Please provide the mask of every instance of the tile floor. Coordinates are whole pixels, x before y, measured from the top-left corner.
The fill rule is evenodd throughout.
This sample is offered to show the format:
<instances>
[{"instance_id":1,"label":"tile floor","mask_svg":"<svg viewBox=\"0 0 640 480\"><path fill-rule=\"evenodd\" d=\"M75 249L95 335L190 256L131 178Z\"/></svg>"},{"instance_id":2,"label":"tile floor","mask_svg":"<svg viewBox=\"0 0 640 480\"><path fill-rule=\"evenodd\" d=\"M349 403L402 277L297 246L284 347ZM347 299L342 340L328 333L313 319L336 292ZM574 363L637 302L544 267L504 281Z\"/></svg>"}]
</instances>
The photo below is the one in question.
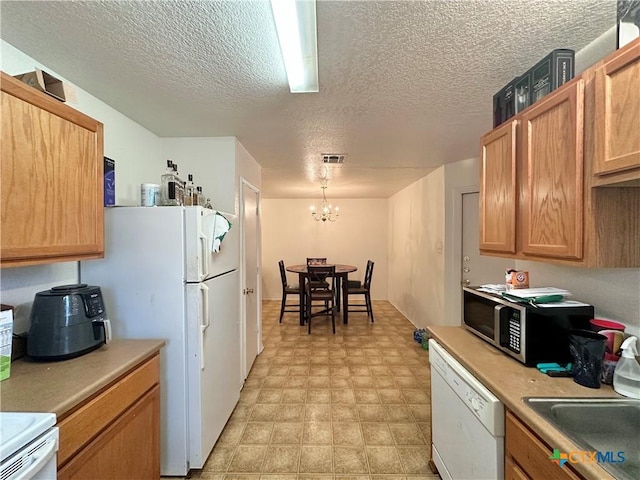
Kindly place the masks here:
<instances>
[{"instance_id":1,"label":"tile floor","mask_svg":"<svg viewBox=\"0 0 640 480\"><path fill-rule=\"evenodd\" d=\"M263 306L263 334L264 350L257 358L244 385L239 402L203 469L191 471L191 478L224 480L235 479L253 480L300 479L320 480L440 478L428 468L430 438L429 375L428 352L412 339L414 326L387 301L374 301L375 324L371 324L364 313L351 313L348 326L337 321L335 336L331 333L330 320L320 317L313 319L311 336L307 334L307 328L299 326L297 313L289 313L278 323L280 301L264 301Z\"/></svg>"}]
</instances>

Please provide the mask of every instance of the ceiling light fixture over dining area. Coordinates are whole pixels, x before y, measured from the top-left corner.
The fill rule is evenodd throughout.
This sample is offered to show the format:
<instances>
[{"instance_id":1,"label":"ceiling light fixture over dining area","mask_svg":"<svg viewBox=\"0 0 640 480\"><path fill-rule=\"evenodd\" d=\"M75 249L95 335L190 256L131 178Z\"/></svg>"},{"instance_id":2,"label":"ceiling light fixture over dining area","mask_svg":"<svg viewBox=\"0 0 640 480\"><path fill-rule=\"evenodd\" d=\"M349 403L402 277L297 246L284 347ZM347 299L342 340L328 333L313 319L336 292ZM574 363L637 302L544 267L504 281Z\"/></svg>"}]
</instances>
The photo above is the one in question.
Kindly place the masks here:
<instances>
[{"instance_id":1,"label":"ceiling light fixture over dining area","mask_svg":"<svg viewBox=\"0 0 640 480\"><path fill-rule=\"evenodd\" d=\"M326 221L335 222L339 214L339 207L333 207L328 201L326 197L327 182L325 179L321 187L322 191L322 199L321 204L319 209L317 210L315 204L310 207L312 217L315 221L319 221L326 222Z\"/></svg>"}]
</instances>

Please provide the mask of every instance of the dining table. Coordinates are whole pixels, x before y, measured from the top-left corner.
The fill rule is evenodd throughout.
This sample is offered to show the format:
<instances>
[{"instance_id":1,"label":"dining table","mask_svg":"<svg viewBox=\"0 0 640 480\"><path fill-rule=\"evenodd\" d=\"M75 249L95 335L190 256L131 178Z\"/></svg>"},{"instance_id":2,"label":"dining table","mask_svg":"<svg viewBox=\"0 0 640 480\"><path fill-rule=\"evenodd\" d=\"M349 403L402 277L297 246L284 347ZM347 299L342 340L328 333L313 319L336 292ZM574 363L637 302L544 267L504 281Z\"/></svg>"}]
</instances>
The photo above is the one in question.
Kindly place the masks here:
<instances>
[{"instance_id":1,"label":"dining table","mask_svg":"<svg viewBox=\"0 0 640 480\"><path fill-rule=\"evenodd\" d=\"M299 286L300 296L299 300L300 310L300 325L304 325L306 309L304 308L305 302L305 291L304 287L306 278L308 273L306 264L286 266L286 270L293 273L297 273L299 278ZM342 264L333 264L329 263L328 266L335 265L336 296L336 310L340 312L340 293L341 285L344 281L345 286L348 279L348 274L357 271L357 267L352 265ZM344 325L348 323L348 293L345 287L342 291L342 312Z\"/></svg>"}]
</instances>

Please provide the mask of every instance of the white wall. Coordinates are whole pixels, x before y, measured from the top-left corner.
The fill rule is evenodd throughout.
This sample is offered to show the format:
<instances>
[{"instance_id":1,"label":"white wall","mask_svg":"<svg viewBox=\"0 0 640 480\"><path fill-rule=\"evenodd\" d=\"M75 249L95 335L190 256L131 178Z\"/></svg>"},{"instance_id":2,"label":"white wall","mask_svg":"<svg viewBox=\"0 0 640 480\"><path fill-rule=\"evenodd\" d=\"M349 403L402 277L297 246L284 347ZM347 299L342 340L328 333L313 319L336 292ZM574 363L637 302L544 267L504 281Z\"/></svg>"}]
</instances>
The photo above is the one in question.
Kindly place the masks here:
<instances>
[{"instance_id":1,"label":"white wall","mask_svg":"<svg viewBox=\"0 0 640 480\"><path fill-rule=\"evenodd\" d=\"M516 268L529 272L531 286L554 286L567 289L572 292L574 298L594 305L596 314L600 318L612 319L627 324L634 333L640 334L640 269L617 268L605 269L590 269L560 266L530 261L516 261Z\"/></svg>"},{"instance_id":2,"label":"white wall","mask_svg":"<svg viewBox=\"0 0 640 480\"><path fill-rule=\"evenodd\" d=\"M262 239L263 299L280 299L282 293L278 262L281 258L286 265L304 264L308 256L326 256L330 262L355 265L359 271L350 274L348 278L362 280L367 261L371 258L375 263L371 291L372 299L387 299L388 264L387 259L388 218L387 199L336 199L330 198L331 203L340 207L340 216L336 222L315 222L310 216L310 207L313 201L302 199L262 199ZM289 283L298 283L297 275L288 273Z\"/></svg>"},{"instance_id":3,"label":"white wall","mask_svg":"<svg viewBox=\"0 0 640 480\"><path fill-rule=\"evenodd\" d=\"M413 323L418 326L446 324L444 314L445 284L444 286L445 260L444 254L445 246L444 204L445 168L442 166L422 179L410 185L389 199L389 243L388 247L389 265L389 301Z\"/></svg>"},{"instance_id":4,"label":"white wall","mask_svg":"<svg viewBox=\"0 0 640 480\"><path fill-rule=\"evenodd\" d=\"M235 154L236 174L235 183L236 187L235 210L237 212L241 211L239 207L241 186L241 179L245 180L260 191L261 189L261 167L249 153L240 142L235 139Z\"/></svg>"},{"instance_id":5,"label":"white wall","mask_svg":"<svg viewBox=\"0 0 640 480\"><path fill-rule=\"evenodd\" d=\"M588 68L593 65L606 56L616 50L617 36L617 27L614 25L613 27L575 54L575 75L578 75Z\"/></svg>"},{"instance_id":6,"label":"white wall","mask_svg":"<svg viewBox=\"0 0 640 480\"><path fill-rule=\"evenodd\" d=\"M237 214L235 199L236 189L236 174L235 167L236 141L235 137L182 137L178 138L162 138L162 152L164 156L164 163L166 167L166 158L178 162L180 177L186 181L188 174L193 174L194 184L202 186L205 198L210 198L214 209L226 212Z\"/></svg>"}]
</instances>

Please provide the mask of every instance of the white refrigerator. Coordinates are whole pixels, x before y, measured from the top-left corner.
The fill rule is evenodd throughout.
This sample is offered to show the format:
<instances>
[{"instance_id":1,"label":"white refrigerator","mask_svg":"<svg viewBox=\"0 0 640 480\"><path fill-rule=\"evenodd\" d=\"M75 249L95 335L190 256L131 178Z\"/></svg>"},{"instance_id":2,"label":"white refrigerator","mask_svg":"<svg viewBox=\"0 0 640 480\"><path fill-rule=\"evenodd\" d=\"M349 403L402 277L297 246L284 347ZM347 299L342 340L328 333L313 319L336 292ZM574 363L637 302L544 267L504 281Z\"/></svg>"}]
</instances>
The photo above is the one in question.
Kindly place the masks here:
<instances>
[{"instance_id":1,"label":"white refrigerator","mask_svg":"<svg viewBox=\"0 0 640 480\"><path fill-rule=\"evenodd\" d=\"M115 207L105 209L105 259L80 262L80 276L81 282L100 286L111 322L114 338L160 338L167 342L161 353L161 474L168 476L185 476L189 469L202 467L239 399L241 387L240 284L238 267L240 242L238 218L233 214L221 213L231 224L216 252L212 251L213 237L221 235L215 211L199 207Z\"/></svg>"}]
</instances>

